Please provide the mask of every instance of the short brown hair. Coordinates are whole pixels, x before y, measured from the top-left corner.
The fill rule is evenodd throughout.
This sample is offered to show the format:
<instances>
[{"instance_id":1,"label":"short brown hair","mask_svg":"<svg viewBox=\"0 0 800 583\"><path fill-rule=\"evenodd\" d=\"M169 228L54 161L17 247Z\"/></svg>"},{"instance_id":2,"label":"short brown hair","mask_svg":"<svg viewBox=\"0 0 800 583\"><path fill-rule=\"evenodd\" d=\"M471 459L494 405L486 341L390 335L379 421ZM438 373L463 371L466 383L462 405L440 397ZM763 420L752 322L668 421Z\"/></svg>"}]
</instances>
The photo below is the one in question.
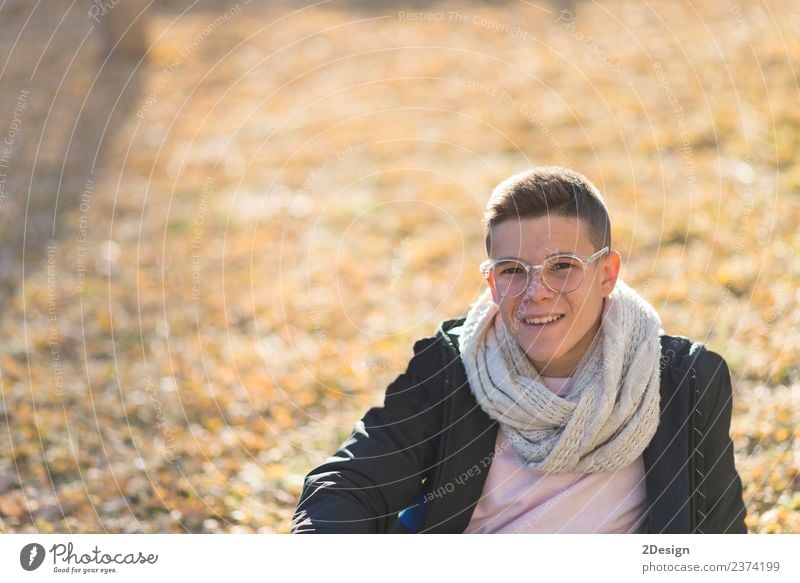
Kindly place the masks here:
<instances>
[{"instance_id":1,"label":"short brown hair","mask_svg":"<svg viewBox=\"0 0 800 583\"><path fill-rule=\"evenodd\" d=\"M597 249L611 245L611 227L607 209L601 195L595 186L584 176L570 169L558 167L535 167L529 170L511 176L495 187L490 198L484 218L485 224L485 242L487 254L491 253L491 231L494 226L511 219L537 218L541 216L552 215L580 218L587 224L590 239Z\"/></svg>"}]
</instances>

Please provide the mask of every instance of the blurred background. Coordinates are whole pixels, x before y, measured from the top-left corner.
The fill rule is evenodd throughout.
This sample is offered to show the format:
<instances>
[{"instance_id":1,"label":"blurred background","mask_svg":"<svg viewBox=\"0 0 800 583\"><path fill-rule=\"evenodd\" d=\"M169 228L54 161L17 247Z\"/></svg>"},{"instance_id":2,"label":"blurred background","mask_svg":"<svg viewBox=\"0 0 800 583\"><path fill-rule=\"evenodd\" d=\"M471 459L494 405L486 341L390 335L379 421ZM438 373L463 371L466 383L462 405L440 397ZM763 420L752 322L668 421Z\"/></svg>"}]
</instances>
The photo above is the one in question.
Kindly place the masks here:
<instances>
[{"instance_id":1,"label":"blurred background","mask_svg":"<svg viewBox=\"0 0 800 583\"><path fill-rule=\"evenodd\" d=\"M623 277L659 309L667 332L691 337L723 355L731 367L735 401L732 431L751 532L800 532L800 232L799 100L800 4L789 0L701 2L615 0L474 2L138 0L4 0L0 13L0 532L286 532L306 472L332 454L367 407L381 403L386 385L405 369L416 338L433 335L439 320L464 314L484 286L476 266L485 258L481 216L492 187L511 174L542 163L569 166L588 176L603 192L612 214L614 244L623 256Z\"/></svg>"}]
</instances>

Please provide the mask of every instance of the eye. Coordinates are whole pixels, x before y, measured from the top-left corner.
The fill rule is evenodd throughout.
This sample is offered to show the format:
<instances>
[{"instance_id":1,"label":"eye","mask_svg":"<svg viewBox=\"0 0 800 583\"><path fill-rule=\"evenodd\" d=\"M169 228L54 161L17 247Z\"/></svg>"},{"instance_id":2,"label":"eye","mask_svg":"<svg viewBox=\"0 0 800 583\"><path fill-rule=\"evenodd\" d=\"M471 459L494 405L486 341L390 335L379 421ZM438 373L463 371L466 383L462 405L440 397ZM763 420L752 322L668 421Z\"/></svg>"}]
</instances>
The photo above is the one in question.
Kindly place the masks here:
<instances>
[{"instance_id":1,"label":"eye","mask_svg":"<svg viewBox=\"0 0 800 583\"><path fill-rule=\"evenodd\" d=\"M550 271L557 271L574 269L580 266L579 262L573 258L563 257L558 257L549 262L548 266Z\"/></svg>"},{"instance_id":2,"label":"eye","mask_svg":"<svg viewBox=\"0 0 800 583\"><path fill-rule=\"evenodd\" d=\"M500 276L506 276L508 277L525 273L525 269L520 264L516 263L503 263L496 266L496 273Z\"/></svg>"},{"instance_id":3,"label":"eye","mask_svg":"<svg viewBox=\"0 0 800 583\"><path fill-rule=\"evenodd\" d=\"M500 275L511 275L518 274L524 272L524 270L518 267L509 267L505 268L502 268L500 273L502 274Z\"/></svg>"}]
</instances>

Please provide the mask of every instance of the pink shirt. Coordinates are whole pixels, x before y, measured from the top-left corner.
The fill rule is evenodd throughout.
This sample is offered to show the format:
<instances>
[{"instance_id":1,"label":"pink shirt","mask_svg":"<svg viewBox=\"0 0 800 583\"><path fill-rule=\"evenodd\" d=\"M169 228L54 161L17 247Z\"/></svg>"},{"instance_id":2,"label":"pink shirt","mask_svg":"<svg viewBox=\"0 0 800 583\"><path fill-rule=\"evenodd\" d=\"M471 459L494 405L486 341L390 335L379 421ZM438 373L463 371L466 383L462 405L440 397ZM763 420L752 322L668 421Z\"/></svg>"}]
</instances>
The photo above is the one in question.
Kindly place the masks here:
<instances>
[{"instance_id":1,"label":"pink shirt","mask_svg":"<svg viewBox=\"0 0 800 583\"><path fill-rule=\"evenodd\" d=\"M590 474L570 473L544 475L521 467L503 431L498 428L495 453L481 496L465 532L472 533L637 533L645 516L646 506L645 471L641 456L630 465L617 471ZM546 386L560 396L566 394L573 378L540 377Z\"/></svg>"}]
</instances>

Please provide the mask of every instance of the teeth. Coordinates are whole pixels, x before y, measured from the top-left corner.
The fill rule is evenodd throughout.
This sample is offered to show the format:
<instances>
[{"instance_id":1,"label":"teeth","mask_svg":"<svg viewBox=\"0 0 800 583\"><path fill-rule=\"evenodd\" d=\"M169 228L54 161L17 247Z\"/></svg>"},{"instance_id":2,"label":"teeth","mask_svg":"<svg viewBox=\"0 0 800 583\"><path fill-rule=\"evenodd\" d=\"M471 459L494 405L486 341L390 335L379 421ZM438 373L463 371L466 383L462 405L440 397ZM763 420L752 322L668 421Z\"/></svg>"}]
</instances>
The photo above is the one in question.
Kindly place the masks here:
<instances>
[{"instance_id":1,"label":"teeth","mask_svg":"<svg viewBox=\"0 0 800 583\"><path fill-rule=\"evenodd\" d=\"M543 324L553 322L560 319L564 315L559 315L557 316L553 316L542 318L537 318L525 319L526 324Z\"/></svg>"}]
</instances>

